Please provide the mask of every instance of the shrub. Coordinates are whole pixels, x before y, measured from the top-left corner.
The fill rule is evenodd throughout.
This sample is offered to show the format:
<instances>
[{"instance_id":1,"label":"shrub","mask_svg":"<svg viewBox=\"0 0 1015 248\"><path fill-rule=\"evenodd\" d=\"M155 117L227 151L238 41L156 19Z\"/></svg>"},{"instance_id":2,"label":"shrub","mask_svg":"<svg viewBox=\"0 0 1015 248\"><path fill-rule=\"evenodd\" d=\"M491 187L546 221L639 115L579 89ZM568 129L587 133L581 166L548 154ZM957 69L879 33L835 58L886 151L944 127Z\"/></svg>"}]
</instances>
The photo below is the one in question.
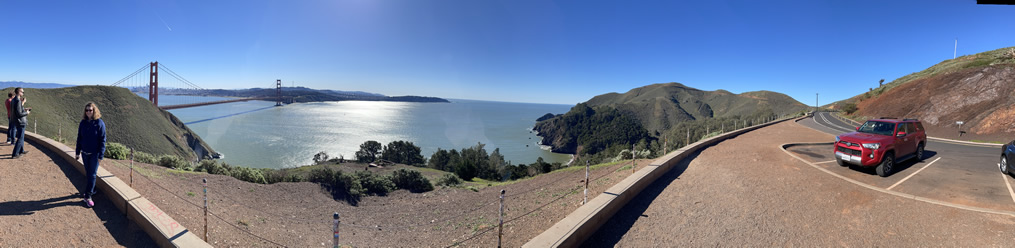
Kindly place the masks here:
<instances>
[{"instance_id":1,"label":"shrub","mask_svg":"<svg viewBox=\"0 0 1015 248\"><path fill-rule=\"evenodd\" d=\"M456 175L452 173L448 173L443 176L439 179L438 180L437 184L439 185L448 186L456 186L461 185L463 181L457 176Z\"/></svg>"},{"instance_id":2,"label":"shrub","mask_svg":"<svg viewBox=\"0 0 1015 248\"><path fill-rule=\"evenodd\" d=\"M169 168L180 170L185 170L189 171L193 170L193 169L190 163L184 159L180 157L172 155L163 155L158 157L158 165Z\"/></svg>"},{"instance_id":3,"label":"shrub","mask_svg":"<svg viewBox=\"0 0 1015 248\"><path fill-rule=\"evenodd\" d=\"M389 178L373 174L369 172L364 171L360 171L355 174L356 178L359 182L363 189L363 193L371 195L377 195L382 196L386 195L392 191L396 188L393 182Z\"/></svg>"},{"instance_id":4,"label":"shrub","mask_svg":"<svg viewBox=\"0 0 1015 248\"><path fill-rule=\"evenodd\" d=\"M311 170L307 176L307 181L319 184L331 186L334 182L334 173L331 169L325 168L316 168Z\"/></svg>"},{"instance_id":5,"label":"shrub","mask_svg":"<svg viewBox=\"0 0 1015 248\"><path fill-rule=\"evenodd\" d=\"M210 174L225 175L229 175L229 168L223 163L219 163L214 160L201 160L195 170L195 171L206 172Z\"/></svg>"},{"instance_id":6,"label":"shrub","mask_svg":"<svg viewBox=\"0 0 1015 248\"><path fill-rule=\"evenodd\" d=\"M129 152L126 146L119 143L112 142L108 142L106 145L106 151L104 155L106 159L107 158L122 160L128 159Z\"/></svg>"},{"instance_id":7,"label":"shrub","mask_svg":"<svg viewBox=\"0 0 1015 248\"><path fill-rule=\"evenodd\" d=\"M159 158L153 155L144 152L136 151L135 150L135 154L134 161L136 162L150 164L158 164L159 160Z\"/></svg>"},{"instance_id":8,"label":"shrub","mask_svg":"<svg viewBox=\"0 0 1015 248\"><path fill-rule=\"evenodd\" d=\"M847 103L843 105L842 110L847 114L852 114L856 111L858 110L858 109L855 103Z\"/></svg>"},{"instance_id":9,"label":"shrub","mask_svg":"<svg viewBox=\"0 0 1015 248\"><path fill-rule=\"evenodd\" d=\"M397 188L409 190L410 192L417 193L432 191L434 188L430 181L424 177L418 170L397 169L391 176L391 180Z\"/></svg>"},{"instance_id":10,"label":"shrub","mask_svg":"<svg viewBox=\"0 0 1015 248\"><path fill-rule=\"evenodd\" d=\"M235 167L230 170L230 176L231 176L237 179L249 182L262 184L266 184L267 182L261 170L247 167Z\"/></svg>"},{"instance_id":11,"label":"shrub","mask_svg":"<svg viewBox=\"0 0 1015 248\"><path fill-rule=\"evenodd\" d=\"M324 163L324 162L329 160L329 156L326 152L322 151L316 154L315 154L313 158L314 164L319 164Z\"/></svg>"}]
</instances>

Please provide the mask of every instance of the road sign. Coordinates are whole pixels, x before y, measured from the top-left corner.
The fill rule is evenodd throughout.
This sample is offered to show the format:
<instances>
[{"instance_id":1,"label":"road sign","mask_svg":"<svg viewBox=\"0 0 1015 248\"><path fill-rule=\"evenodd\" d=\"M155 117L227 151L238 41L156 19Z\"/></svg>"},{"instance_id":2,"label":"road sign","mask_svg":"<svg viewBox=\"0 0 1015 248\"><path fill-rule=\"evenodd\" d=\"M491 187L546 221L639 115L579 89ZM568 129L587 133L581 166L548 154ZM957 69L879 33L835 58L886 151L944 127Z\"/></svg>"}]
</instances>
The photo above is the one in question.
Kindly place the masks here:
<instances>
[{"instance_id":1,"label":"road sign","mask_svg":"<svg viewBox=\"0 0 1015 248\"><path fill-rule=\"evenodd\" d=\"M957 121L956 124L958 125L962 125L965 123L962 121Z\"/></svg>"}]
</instances>

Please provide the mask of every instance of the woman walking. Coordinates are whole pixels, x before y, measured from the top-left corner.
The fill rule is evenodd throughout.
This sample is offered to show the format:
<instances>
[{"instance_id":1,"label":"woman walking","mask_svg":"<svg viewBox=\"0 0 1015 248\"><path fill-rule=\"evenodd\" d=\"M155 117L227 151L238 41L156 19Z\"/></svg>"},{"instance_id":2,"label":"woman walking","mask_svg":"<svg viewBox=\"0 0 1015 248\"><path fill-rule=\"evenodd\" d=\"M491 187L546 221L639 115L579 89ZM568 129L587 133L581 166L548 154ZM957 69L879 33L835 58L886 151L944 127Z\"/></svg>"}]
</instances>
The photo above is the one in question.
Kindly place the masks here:
<instances>
[{"instance_id":1,"label":"woman walking","mask_svg":"<svg viewBox=\"0 0 1015 248\"><path fill-rule=\"evenodd\" d=\"M83 191L84 201L87 207L93 207L94 203L91 198L95 194L96 172L99 165L99 161L103 158L105 150L106 134L106 129L98 107L92 102L88 102L85 106L83 117L79 124L78 135L76 144L75 157L77 159L84 155L82 161L86 171L86 176L87 181Z\"/></svg>"}]
</instances>

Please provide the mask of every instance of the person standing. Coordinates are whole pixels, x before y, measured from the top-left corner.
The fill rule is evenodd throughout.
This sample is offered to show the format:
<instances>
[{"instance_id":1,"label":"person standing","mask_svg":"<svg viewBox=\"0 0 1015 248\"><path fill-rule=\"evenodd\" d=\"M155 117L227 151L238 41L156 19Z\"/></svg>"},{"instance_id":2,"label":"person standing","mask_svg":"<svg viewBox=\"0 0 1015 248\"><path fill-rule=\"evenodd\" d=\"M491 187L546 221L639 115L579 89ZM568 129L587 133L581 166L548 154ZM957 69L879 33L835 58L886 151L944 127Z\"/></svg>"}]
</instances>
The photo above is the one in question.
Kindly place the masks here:
<instances>
[{"instance_id":1,"label":"person standing","mask_svg":"<svg viewBox=\"0 0 1015 248\"><path fill-rule=\"evenodd\" d=\"M106 134L106 127L101 117L101 113L96 104L92 102L88 102L85 106L83 117L79 124L78 135L76 143L75 155L75 159L81 158L86 172L85 176L87 181L82 194L87 207L93 207L94 203L91 198L95 193L96 174L99 164L99 160L103 159L105 150Z\"/></svg>"},{"instance_id":2,"label":"person standing","mask_svg":"<svg viewBox=\"0 0 1015 248\"><path fill-rule=\"evenodd\" d=\"M6 142L8 144L13 144L14 140L13 139L13 131L14 131L13 127L13 123L11 111L12 111L11 106L12 99L14 98L14 93L12 92L8 92L8 97L5 102L5 109L7 114L8 122L8 128L6 134L7 137Z\"/></svg>"},{"instance_id":3,"label":"person standing","mask_svg":"<svg viewBox=\"0 0 1015 248\"><path fill-rule=\"evenodd\" d=\"M24 149L24 133L27 122L27 117L30 113L30 109L26 109L23 105L24 93L24 89L20 87L15 89L15 96L11 102L12 115L11 119L12 119L11 127L15 130L14 137L16 139L12 153L12 159L18 158L22 155L28 153Z\"/></svg>"}]
</instances>

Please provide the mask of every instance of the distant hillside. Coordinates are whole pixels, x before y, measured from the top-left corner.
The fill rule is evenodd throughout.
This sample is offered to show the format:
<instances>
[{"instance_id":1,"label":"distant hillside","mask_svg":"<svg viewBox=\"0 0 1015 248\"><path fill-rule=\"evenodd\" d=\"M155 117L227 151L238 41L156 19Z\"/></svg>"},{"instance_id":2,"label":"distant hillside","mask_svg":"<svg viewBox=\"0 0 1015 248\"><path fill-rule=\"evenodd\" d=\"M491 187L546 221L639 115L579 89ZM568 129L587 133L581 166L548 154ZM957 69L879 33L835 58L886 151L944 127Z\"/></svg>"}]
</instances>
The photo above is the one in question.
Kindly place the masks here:
<instances>
[{"instance_id":1,"label":"distant hillside","mask_svg":"<svg viewBox=\"0 0 1015 248\"><path fill-rule=\"evenodd\" d=\"M37 124L38 133L55 139L62 135L65 144L74 145L78 125L83 112L84 104L90 101L96 102L100 109L107 127L107 141L121 143L141 151L153 154L169 154L178 155L192 160L199 156L207 158L214 151L178 119L168 112L155 107L149 102L124 88L109 86L77 86L68 88L48 89L25 88L26 107L34 109L28 117L29 124L26 131L34 132ZM5 88L9 92L14 88ZM5 114L7 110L0 110Z\"/></svg>"},{"instance_id":2,"label":"distant hillside","mask_svg":"<svg viewBox=\"0 0 1015 248\"><path fill-rule=\"evenodd\" d=\"M290 99L294 102L346 101L348 100L369 101L386 101L409 102L450 102L445 99L435 97L413 96L398 96L390 97L379 94L356 91L319 90L302 87L282 87L282 94L284 98ZM230 90L222 89L182 89L169 88L165 89L159 89L161 93L169 95L188 95L209 96L232 97L275 97L277 93L275 88L257 88ZM147 88L140 89L132 89L136 92L147 92Z\"/></svg>"},{"instance_id":3,"label":"distant hillside","mask_svg":"<svg viewBox=\"0 0 1015 248\"><path fill-rule=\"evenodd\" d=\"M774 117L798 113L809 107L781 93L765 91L747 92L740 94L734 94L724 90L704 91L676 83L650 85L633 89L625 93L610 93L596 96L584 103L579 104L563 115L548 114L540 117L533 129L543 138L542 144L551 146L554 152L574 153L583 148L580 153L594 154L599 151L616 152L637 143L644 149L662 150L660 143L662 136L679 137L674 134L674 128L681 127L680 134L693 133L696 139L719 129L727 122L731 128L742 121L754 122ZM668 143L675 147L677 142Z\"/></svg>"},{"instance_id":4,"label":"distant hillside","mask_svg":"<svg viewBox=\"0 0 1015 248\"><path fill-rule=\"evenodd\" d=\"M962 130L981 139L995 141L1009 141L1015 134L1015 73L1015 47L1009 47L944 61L922 71L905 76L868 92L837 103L836 109L853 102L857 107L856 116L884 116L916 118L923 120L931 134L946 137L956 136L958 129L957 121L963 121Z\"/></svg>"},{"instance_id":5,"label":"distant hillside","mask_svg":"<svg viewBox=\"0 0 1015 248\"><path fill-rule=\"evenodd\" d=\"M704 91L686 86L679 83L666 83L649 85L633 89L623 94L611 93L596 96L586 102L590 107L609 106L620 110L623 114L631 116L639 120L646 129L653 132L667 130L678 122L708 118L751 115L761 112L769 112L779 116L798 112L808 107L784 94L767 91L759 91L734 94L724 90L710 91Z\"/></svg>"},{"instance_id":6,"label":"distant hillside","mask_svg":"<svg viewBox=\"0 0 1015 248\"><path fill-rule=\"evenodd\" d=\"M0 81L0 88L14 88L18 87L29 88L55 88L72 87L75 85L70 85L50 83L33 83L18 81ZM6 100L6 94L3 94L3 98L4 96Z\"/></svg>"}]
</instances>

